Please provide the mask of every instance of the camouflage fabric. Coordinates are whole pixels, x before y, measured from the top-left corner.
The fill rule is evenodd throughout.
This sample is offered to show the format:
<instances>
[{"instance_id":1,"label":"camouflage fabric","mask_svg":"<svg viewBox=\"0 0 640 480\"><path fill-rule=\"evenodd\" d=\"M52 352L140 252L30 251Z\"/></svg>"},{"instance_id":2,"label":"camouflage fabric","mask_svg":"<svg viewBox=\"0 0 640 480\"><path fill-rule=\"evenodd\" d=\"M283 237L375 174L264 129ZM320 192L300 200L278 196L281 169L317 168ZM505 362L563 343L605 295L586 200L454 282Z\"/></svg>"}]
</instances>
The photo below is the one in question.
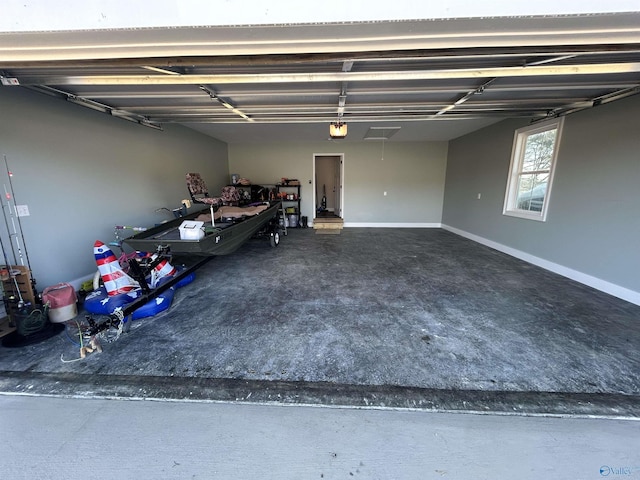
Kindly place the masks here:
<instances>
[{"instance_id":1,"label":"camouflage fabric","mask_svg":"<svg viewBox=\"0 0 640 480\"><path fill-rule=\"evenodd\" d=\"M211 205L219 205L223 203L222 199L218 197L210 197L206 185L204 181L199 173L186 173L186 181L191 198L195 202Z\"/></svg>"},{"instance_id":2,"label":"camouflage fabric","mask_svg":"<svg viewBox=\"0 0 640 480\"><path fill-rule=\"evenodd\" d=\"M225 205L229 205L240 202L240 194L237 188L233 186L227 186L222 189L221 196L222 200Z\"/></svg>"}]
</instances>

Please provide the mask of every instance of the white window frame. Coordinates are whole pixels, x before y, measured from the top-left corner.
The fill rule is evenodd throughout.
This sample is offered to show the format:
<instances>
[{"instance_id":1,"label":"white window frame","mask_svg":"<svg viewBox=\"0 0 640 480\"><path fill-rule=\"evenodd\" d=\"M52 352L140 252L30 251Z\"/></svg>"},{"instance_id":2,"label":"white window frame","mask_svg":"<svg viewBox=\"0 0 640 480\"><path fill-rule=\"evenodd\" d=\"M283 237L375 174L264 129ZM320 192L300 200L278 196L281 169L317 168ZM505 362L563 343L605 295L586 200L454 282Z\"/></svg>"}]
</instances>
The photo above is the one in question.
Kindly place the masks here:
<instances>
[{"instance_id":1,"label":"white window frame","mask_svg":"<svg viewBox=\"0 0 640 480\"><path fill-rule=\"evenodd\" d=\"M564 121L564 117L554 119L521 128L515 131L508 179L503 209L503 215L505 215L545 222L546 220L553 181ZM519 178L522 172L526 141L529 136L554 129L556 130L554 145L549 172L549 178L543 202L542 210L538 212L527 210L517 208L517 201Z\"/></svg>"}]
</instances>

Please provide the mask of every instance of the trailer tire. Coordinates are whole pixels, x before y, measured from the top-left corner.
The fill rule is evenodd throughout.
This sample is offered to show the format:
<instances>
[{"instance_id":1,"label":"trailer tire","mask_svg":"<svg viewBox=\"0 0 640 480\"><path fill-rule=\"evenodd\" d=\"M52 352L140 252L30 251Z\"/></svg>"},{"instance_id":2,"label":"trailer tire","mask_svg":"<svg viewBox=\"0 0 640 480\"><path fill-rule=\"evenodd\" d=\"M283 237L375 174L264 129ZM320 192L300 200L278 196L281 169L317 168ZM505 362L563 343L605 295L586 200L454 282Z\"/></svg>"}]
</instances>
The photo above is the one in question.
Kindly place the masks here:
<instances>
[{"instance_id":1,"label":"trailer tire","mask_svg":"<svg viewBox=\"0 0 640 480\"><path fill-rule=\"evenodd\" d=\"M270 241L271 247L276 247L279 245L280 241L280 234L278 230L276 229L275 231L271 233L270 237Z\"/></svg>"}]
</instances>

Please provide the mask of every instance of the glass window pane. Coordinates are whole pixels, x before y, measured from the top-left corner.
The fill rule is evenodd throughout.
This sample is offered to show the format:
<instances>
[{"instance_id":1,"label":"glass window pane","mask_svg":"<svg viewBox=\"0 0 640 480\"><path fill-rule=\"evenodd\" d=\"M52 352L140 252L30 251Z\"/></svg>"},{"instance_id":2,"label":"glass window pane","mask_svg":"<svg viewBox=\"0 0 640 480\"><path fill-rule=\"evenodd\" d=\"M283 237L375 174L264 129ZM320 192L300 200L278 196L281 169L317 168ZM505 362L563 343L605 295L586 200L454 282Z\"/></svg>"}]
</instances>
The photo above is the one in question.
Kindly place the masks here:
<instances>
[{"instance_id":1,"label":"glass window pane","mask_svg":"<svg viewBox=\"0 0 640 480\"><path fill-rule=\"evenodd\" d=\"M555 167L558 147L564 121L564 116L552 120L548 120L540 124L532 125L518 129L515 133L506 194L504 201L503 214L542 222L546 221L551 181Z\"/></svg>"},{"instance_id":2,"label":"glass window pane","mask_svg":"<svg viewBox=\"0 0 640 480\"><path fill-rule=\"evenodd\" d=\"M519 176L517 194L516 208L523 210L537 212L541 212L544 204L549 177L549 173L540 173L538 174L523 174Z\"/></svg>"},{"instance_id":3,"label":"glass window pane","mask_svg":"<svg viewBox=\"0 0 640 480\"><path fill-rule=\"evenodd\" d=\"M530 172L550 169L554 147L556 134L556 130L555 129L529 135L526 140L523 159L522 172Z\"/></svg>"}]
</instances>

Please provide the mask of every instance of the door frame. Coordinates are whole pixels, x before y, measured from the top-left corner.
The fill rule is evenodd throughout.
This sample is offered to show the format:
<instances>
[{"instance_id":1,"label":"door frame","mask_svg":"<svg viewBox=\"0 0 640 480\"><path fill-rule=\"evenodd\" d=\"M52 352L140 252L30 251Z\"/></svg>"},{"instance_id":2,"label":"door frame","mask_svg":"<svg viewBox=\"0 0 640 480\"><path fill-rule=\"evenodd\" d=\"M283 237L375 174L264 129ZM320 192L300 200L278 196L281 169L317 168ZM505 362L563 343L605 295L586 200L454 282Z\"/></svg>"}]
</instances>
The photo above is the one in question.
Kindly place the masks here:
<instances>
[{"instance_id":1,"label":"door frame","mask_svg":"<svg viewBox=\"0 0 640 480\"><path fill-rule=\"evenodd\" d=\"M317 198L315 198L317 190L316 179L316 157L339 157L339 186L338 184L339 192L339 209L338 216L343 219L345 210L344 199L344 171L345 153L314 153L312 157L312 168L313 172L312 179L312 189L314 197L313 203L313 218L315 219L317 214L316 205Z\"/></svg>"}]
</instances>

